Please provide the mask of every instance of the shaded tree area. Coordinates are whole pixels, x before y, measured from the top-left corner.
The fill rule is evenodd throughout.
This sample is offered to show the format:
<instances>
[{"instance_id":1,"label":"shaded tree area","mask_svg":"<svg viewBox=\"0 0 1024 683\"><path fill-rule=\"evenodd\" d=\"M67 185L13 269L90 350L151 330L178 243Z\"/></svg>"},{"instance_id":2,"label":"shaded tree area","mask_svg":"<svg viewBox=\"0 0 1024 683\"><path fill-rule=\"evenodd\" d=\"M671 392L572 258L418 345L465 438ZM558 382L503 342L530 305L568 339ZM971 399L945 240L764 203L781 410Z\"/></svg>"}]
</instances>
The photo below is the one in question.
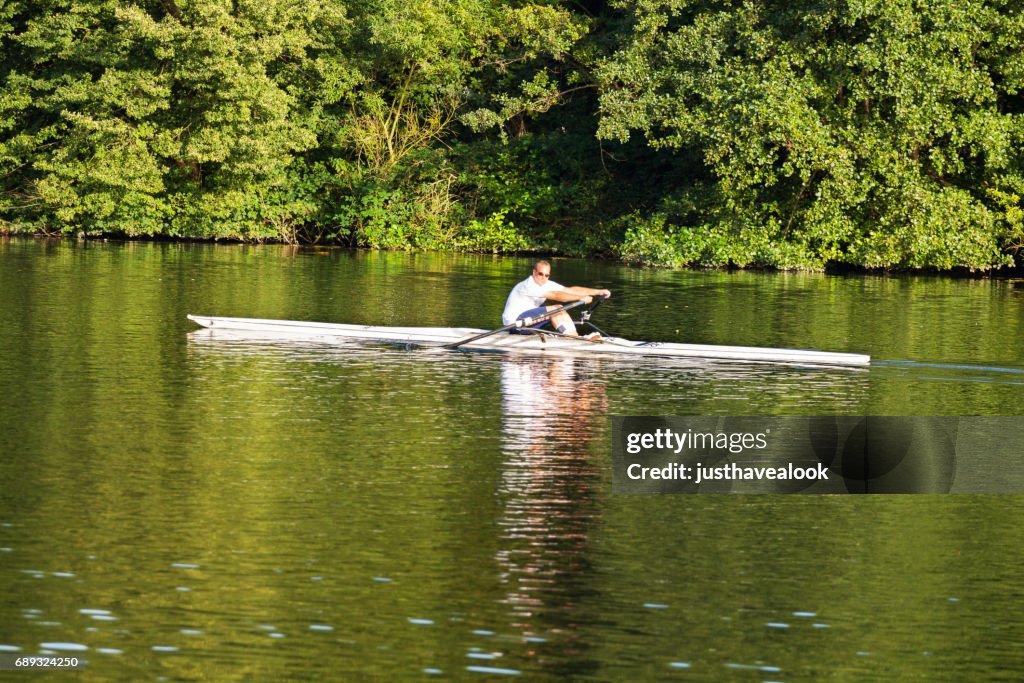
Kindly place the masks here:
<instances>
[{"instance_id":1,"label":"shaded tree area","mask_svg":"<svg viewBox=\"0 0 1024 683\"><path fill-rule=\"evenodd\" d=\"M1006 1L931 2L850 0L747 3L679 0L502 3L485 0L139 0L0 0L0 231L97 234L338 244L378 248L601 254L657 265L821 267L831 263L876 268L990 268L1011 263L1024 243L1023 3Z\"/></svg>"}]
</instances>

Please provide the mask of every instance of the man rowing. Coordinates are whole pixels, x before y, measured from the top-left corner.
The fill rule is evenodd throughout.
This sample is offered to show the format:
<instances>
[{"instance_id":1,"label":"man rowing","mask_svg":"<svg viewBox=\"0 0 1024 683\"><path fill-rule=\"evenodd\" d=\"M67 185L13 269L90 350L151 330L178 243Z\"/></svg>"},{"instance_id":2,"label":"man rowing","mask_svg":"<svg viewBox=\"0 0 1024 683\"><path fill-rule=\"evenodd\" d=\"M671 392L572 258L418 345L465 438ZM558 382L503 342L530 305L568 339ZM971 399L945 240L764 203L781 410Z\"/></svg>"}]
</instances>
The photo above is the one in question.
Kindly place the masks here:
<instances>
[{"instance_id":1,"label":"man rowing","mask_svg":"<svg viewBox=\"0 0 1024 683\"><path fill-rule=\"evenodd\" d=\"M544 301L549 300L564 304L579 301L589 304L595 296L607 298L612 295L609 289L596 289L578 286L566 287L550 280L551 264L545 260L538 260L533 267L531 275L514 287L508 297L502 317L503 325L512 325L518 320L540 316L559 307L554 305L545 306ZM528 329L534 328L538 329L549 322L556 331L567 336L579 336L571 317L567 312L561 311L547 320L532 324L525 329L517 329L511 332L517 334L529 334Z\"/></svg>"}]
</instances>

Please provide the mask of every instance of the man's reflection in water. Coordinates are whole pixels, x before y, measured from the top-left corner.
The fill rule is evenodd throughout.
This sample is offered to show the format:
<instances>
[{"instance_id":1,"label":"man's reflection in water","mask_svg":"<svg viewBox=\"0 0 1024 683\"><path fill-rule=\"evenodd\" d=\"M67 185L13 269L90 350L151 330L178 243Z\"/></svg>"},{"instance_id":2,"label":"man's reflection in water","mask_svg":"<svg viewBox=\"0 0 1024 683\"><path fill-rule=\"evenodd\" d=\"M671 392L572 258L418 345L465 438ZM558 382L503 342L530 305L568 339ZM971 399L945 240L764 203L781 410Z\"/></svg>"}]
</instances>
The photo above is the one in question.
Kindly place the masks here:
<instances>
[{"instance_id":1,"label":"man's reflection in water","mask_svg":"<svg viewBox=\"0 0 1024 683\"><path fill-rule=\"evenodd\" d=\"M607 465L604 444L608 441L607 394L597 364L570 358L519 358L512 356L502 361L501 384L503 407L503 461L500 496L503 504L501 546L496 556L503 582L507 584L506 600L511 609L512 625L528 638L556 636L560 652L566 647L582 648L574 636L576 625L601 617L587 612L592 608L592 571L589 544L600 514L603 468ZM546 648L539 645L531 647L531 654Z\"/></svg>"}]
</instances>

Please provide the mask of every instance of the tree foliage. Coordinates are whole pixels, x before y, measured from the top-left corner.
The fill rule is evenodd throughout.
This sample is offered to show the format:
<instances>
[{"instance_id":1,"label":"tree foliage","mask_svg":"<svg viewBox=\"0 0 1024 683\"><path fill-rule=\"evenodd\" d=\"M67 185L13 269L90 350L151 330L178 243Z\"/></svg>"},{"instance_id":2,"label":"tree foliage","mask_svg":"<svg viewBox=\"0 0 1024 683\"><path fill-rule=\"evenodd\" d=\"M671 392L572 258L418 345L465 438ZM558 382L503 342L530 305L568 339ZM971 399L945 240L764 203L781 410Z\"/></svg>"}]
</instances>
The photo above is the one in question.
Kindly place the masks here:
<instances>
[{"instance_id":1,"label":"tree foliage","mask_svg":"<svg viewBox=\"0 0 1024 683\"><path fill-rule=\"evenodd\" d=\"M601 69L601 137L624 140L639 132L653 148L695 156L695 181L666 196L661 211L632 227L624 251L635 258L715 264L763 263L788 267L819 267L831 260L871 267L986 267L1008 262L1007 246L1020 235L1021 155L1022 21L1019 2L838 1L741 3L726 1L651 0L633 5L630 38Z\"/></svg>"},{"instance_id":2,"label":"tree foliage","mask_svg":"<svg viewBox=\"0 0 1024 683\"><path fill-rule=\"evenodd\" d=\"M257 239L281 236L273 227L297 209L284 199L294 189L292 169L300 153L316 148L324 100L350 90L354 77L327 49L348 31L344 11L328 2L238 2L234 6L209 0L185 3L154 2L147 6L109 0L87 4L59 0L28 4L5 42L5 115L15 136L4 141L5 207L9 220L41 228L147 234L241 236Z\"/></svg>"},{"instance_id":3,"label":"tree foliage","mask_svg":"<svg viewBox=\"0 0 1024 683\"><path fill-rule=\"evenodd\" d=\"M987 269L1010 263L1024 245L1024 50L1024 8L1013 0L803 0L753 3L730 0L656 0L589 2L462 0L0 0L0 230L325 242L371 247L615 254L638 263L820 268L832 262L874 267Z\"/></svg>"}]
</instances>

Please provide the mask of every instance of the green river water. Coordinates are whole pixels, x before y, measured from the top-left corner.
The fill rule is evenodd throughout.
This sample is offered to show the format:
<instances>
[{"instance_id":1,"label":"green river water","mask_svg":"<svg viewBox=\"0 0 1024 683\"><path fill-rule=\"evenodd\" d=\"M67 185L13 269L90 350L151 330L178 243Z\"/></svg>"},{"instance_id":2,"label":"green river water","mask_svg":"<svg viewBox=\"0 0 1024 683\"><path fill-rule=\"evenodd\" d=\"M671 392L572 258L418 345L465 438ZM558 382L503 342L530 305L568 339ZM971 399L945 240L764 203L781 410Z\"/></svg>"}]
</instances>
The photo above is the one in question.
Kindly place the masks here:
<instances>
[{"instance_id":1,"label":"green river water","mask_svg":"<svg viewBox=\"0 0 1024 683\"><path fill-rule=\"evenodd\" d=\"M0 240L0 658L50 652L83 660L82 671L2 674L20 680L590 680L793 681L1018 680L1024 677L1023 498L1011 495L820 496L618 495L611 493L610 415L1016 415L1024 401L1024 283L1005 280L658 271L566 259L554 260L553 279L566 284L606 285L615 293L594 318L606 330L631 339L811 348L872 354L872 367L853 371L749 364L539 357L223 339L197 332L186 313L390 325L495 327L509 288L529 273L528 259L372 253L279 247ZM986 476L1003 476L998 462Z\"/></svg>"}]
</instances>

